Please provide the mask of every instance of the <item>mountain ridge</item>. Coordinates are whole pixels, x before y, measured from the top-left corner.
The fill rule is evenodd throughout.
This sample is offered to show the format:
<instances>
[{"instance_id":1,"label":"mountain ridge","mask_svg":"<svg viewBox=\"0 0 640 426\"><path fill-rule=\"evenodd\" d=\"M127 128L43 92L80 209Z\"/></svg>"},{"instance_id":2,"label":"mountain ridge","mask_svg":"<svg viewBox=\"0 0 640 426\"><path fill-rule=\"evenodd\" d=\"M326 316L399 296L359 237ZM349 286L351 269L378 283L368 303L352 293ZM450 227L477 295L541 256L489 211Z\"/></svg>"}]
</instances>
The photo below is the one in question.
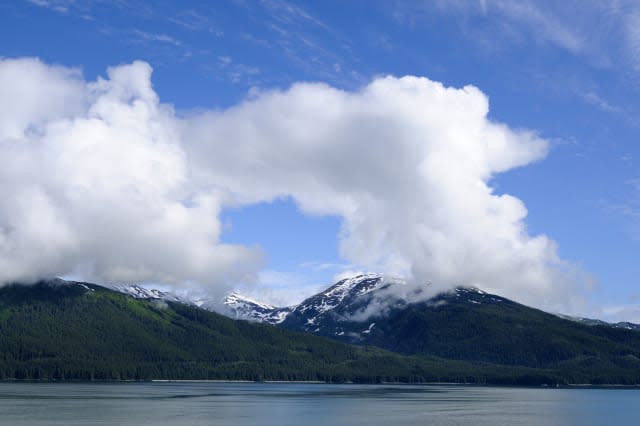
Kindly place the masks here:
<instances>
[{"instance_id":1,"label":"mountain ridge","mask_svg":"<svg viewBox=\"0 0 640 426\"><path fill-rule=\"evenodd\" d=\"M186 297L169 292L134 284L115 284L102 286L136 298L143 298L169 300L201 307L210 311L217 312L234 319L246 320L274 325L281 324L291 312L310 309L304 305L309 300L331 293L335 287L351 288L347 283L357 283L362 280L371 280L380 279L395 283L407 283L401 278L388 277L381 274L369 273L343 279L317 294L309 297L298 304L287 306L277 306L261 302L252 297L247 296L237 291L233 291L223 299L221 306L225 309L220 310L221 304L200 296L193 298ZM640 331L640 324L627 321L611 322L593 318L581 317L548 312L563 319L591 326L600 326ZM471 291L480 294L487 293L480 289L473 287L458 287L450 291L457 293ZM492 293L491 298L503 300L511 300ZM407 301L397 300L401 304L412 304ZM437 300L440 295L436 295L432 299Z\"/></svg>"},{"instance_id":2,"label":"mountain ridge","mask_svg":"<svg viewBox=\"0 0 640 426\"><path fill-rule=\"evenodd\" d=\"M367 324L368 333L359 334L373 339L369 342L378 344L390 336L379 331L395 330L394 352L358 342L356 346L287 328L284 323L278 326L234 320L196 306L154 297L134 297L95 284L55 280L27 285L0 286L0 379L73 380L221 379L228 380L315 380L331 382L442 382L533 385L546 384L640 384L640 334L627 330L610 330L610 335L589 341L587 346L575 346L576 331L585 332L586 326L557 318L564 326L571 323L574 330L565 336L575 347L569 358L530 362L517 358L520 340L501 347L500 351L468 345L453 319L453 326L442 327L440 348L450 349L444 356L435 356L410 346L419 341L431 350L433 342L419 315L437 315L442 305L432 310L401 309L389 324ZM483 336L483 320L487 312L468 311L468 306L502 306L500 302L485 305L465 303L457 321L473 332L474 338L490 340L493 336ZM516 309L512 318L500 313L495 324L500 336L512 336L512 329L499 321L521 320L528 321L537 317L519 319L520 311ZM472 354L471 346L483 357L461 356ZM477 322L469 322L469 312L477 316ZM545 349L546 340L532 342ZM463 341L460 346L446 332ZM524 354L534 353L531 347L524 347ZM413 320L407 329L401 321ZM474 292L472 297L484 297Z\"/></svg>"},{"instance_id":3,"label":"mountain ridge","mask_svg":"<svg viewBox=\"0 0 640 426\"><path fill-rule=\"evenodd\" d=\"M461 287L415 303L400 297L384 298L394 294L393 286L405 286L404 281L373 274L368 274L340 281L324 291L310 297L293 307L283 320L275 325L279 327L313 334L352 344L371 345L405 355L433 356L475 362L486 362L510 365L521 365L539 368L554 367L574 363L582 365L606 360L625 363L625 357L640 358L640 335L635 328L627 326L622 327L602 322L591 322L574 318L568 319L517 303L509 299L474 288ZM410 287L406 288L413 292L420 291Z\"/></svg>"},{"instance_id":4,"label":"mountain ridge","mask_svg":"<svg viewBox=\"0 0 640 426\"><path fill-rule=\"evenodd\" d=\"M419 381L434 377L429 370L439 371L449 377L459 368L463 371L473 371L473 366L455 363L443 369L437 368L438 360L409 359L372 348L357 348L307 334L297 333L265 325L233 320L191 305L155 298L136 298L92 283L68 282L59 280L40 281L31 285L9 285L0 288L0 379L73 380L223 379L228 380L312 380L335 382L353 381L372 382L402 377L402 381Z\"/></svg>"},{"instance_id":5,"label":"mountain ridge","mask_svg":"<svg viewBox=\"0 0 640 426\"><path fill-rule=\"evenodd\" d=\"M272 322L268 320L267 307L273 310L284 310L291 312L309 309L306 305L308 301L331 292L335 288L339 287L348 288L362 281L370 281L382 279L385 284L392 283L401 284L407 282L400 278L390 277L380 274L371 273L357 275L353 277L343 279L317 294L309 297L298 304L284 307L279 307L261 303L252 298L243 295L238 292L233 292L224 299L224 304L231 312L230 316L239 319L244 319L269 323L274 325L281 323L285 319L281 319L277 322ZM617 322L609 322L602 320L583 317L579 317L556 313L548 313L564 319L581 323L587 325L594 325L640 331L640 324L625 321ZM451 290L451 293L469 292L475 292L479 294L490 294L476 287L458 287ZM255 306L264 306L259 315L255 315L250 309ZM491 294L490 296L497 300L511 300L498 295ZM236 306L237 301L242 301L242 309L238 309ZM440 295L436 295L431 298L436 300ZM405 304L411 304L411 302L405 301ZM360 294L365 294L369 291L365 291ZM266 316L265 320L261 319ZM401 299L398 302L402 303Z\"/></svg>"}]
</instances>

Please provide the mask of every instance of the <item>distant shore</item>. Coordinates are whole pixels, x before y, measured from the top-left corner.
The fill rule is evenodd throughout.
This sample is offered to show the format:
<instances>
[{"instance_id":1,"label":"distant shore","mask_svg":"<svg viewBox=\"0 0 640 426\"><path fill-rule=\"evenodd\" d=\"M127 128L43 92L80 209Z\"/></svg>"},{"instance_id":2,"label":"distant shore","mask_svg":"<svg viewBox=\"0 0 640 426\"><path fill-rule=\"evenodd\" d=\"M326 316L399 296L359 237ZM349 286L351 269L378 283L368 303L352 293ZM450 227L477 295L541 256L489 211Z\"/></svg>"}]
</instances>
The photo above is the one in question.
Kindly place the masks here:
<instances>
[{"instance_id":1,"label":"distant shore","mask_svg":"<svg viewBox=\"0 0 640 426\"><path fill-rule=\"evenodd\" d=\"M140 383L138 384L151 383L161 384L165 383L204 384L208 383L215 384L307 384L322 385L326 384L335 385L402 386L448 386L471 387L495 387L541 389L640 389L640 384L636 385L610 384L587 384L589 383L553 385L548 384L536 385L500 384L482 383L484 384L472 383L444 382L416 382L412 383L404 382L390 382L368 383L344 382L306 381L293 381L271 380L258 381L244 380L239 380L175 379L128 380L95 380L91 381L79 380L39 380L17 379L6 379L0 380L0 384L5 383L61 384L71 383L76 384L80 383L95 384Z\"/></svg>"}]
</instances>

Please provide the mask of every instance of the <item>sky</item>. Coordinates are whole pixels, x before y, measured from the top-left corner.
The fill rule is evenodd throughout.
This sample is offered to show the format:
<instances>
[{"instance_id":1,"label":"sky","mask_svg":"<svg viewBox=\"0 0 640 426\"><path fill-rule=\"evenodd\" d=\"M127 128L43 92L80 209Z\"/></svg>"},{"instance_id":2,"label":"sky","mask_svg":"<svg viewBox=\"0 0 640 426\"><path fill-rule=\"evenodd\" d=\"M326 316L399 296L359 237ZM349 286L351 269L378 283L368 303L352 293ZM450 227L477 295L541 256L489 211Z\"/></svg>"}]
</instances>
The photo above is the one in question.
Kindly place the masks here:
<instances>
[{"instance_id":1,"label":"sky","mask_svg":"<svg viewBox=\"0 0 640 426\"><path fill-rule=\"evenodd\" d=\"M102 282L137 282L183 290L199 289L219 296L236 287L275 304L293 303L344 276L367 271L403 276L440 292L458 285L474 285L543 309L606 319L640 321L639 254L640 242L640 154L636 136L640 128L640 4L633 1L345 1L300 2L276 0L202 2L188 1L11 0L0 3L0 262L0 281L7 283L58 275Z\"/></svg>"}]
</instances>

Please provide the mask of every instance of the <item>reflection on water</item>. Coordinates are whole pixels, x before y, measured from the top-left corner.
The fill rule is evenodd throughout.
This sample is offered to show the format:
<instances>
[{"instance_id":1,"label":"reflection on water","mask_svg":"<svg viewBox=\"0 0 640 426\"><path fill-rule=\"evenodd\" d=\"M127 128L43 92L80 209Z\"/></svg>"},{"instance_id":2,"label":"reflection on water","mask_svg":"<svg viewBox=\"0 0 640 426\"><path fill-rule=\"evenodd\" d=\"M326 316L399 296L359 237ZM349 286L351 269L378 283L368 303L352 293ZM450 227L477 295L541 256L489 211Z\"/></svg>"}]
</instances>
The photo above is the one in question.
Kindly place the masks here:
<instances>
[{"instance_id":1,"label":"reflection on water","mask_svg":"<svg viewBox=\"0 0 640 426\"><path fill-rule=\"evenodd\" d=\"M460 425L470 424L489 425L500 424L523 425L564 425L637 424L640 411L640 389L542 389L451 386L284 384L224 383L182 383L128 383L80 384L0 383L0 424L15 425L305 425L392 425L396 426L424 424Z\"/></svg>"}]
</instances>

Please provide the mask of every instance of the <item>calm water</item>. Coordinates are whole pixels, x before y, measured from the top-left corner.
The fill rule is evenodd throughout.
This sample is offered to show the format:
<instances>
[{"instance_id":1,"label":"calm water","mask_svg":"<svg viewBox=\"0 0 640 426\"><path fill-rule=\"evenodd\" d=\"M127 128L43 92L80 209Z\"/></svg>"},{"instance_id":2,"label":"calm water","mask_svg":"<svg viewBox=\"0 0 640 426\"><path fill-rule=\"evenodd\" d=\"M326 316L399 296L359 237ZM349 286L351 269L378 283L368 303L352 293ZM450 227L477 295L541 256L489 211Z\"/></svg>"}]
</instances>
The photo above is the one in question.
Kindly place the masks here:
<instances>
[{"instance_id":1,"label":"calm water","mask_svg":"<svg viewBox=\"0 0 640 426\"><path fill-rule=\"evenodd\" d=\"M368 425L418 425L427 424L460 425L472 424L485 425L603 425L640 424L640 390L624 389L539 389L443 386L340 385L300 384L141 383L115 384L52 384L0 383L0 424L13 425L290 425Z\"/></svg>"}]
</instances>

